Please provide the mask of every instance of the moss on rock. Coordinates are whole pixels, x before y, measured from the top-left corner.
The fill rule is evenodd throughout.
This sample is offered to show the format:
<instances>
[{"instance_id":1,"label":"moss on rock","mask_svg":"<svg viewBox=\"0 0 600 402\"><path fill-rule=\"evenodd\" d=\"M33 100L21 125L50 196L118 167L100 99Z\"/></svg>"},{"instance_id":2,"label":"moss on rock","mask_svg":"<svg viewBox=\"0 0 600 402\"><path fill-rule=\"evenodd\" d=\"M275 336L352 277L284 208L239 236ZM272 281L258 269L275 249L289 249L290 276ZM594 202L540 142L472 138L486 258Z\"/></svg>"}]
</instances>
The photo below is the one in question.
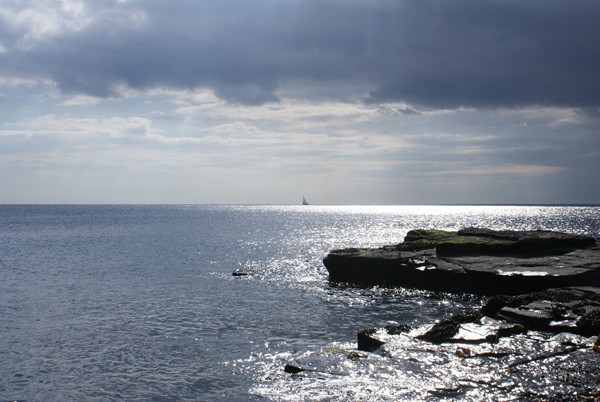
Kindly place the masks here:
<instances>
[{"instance_id":1,"label":"moss on rock","mask_svg":"<svg viewBox=\"0 0 600 402\"><path fill-rule=\"evenodd\" d=\"M405 251L413 251L430 249L434 249L439 244L457 236L457 232L434 229L417 229L409 231L405 237L404 242L397 245L396 248Z\"/></svg>"}]
</instances>

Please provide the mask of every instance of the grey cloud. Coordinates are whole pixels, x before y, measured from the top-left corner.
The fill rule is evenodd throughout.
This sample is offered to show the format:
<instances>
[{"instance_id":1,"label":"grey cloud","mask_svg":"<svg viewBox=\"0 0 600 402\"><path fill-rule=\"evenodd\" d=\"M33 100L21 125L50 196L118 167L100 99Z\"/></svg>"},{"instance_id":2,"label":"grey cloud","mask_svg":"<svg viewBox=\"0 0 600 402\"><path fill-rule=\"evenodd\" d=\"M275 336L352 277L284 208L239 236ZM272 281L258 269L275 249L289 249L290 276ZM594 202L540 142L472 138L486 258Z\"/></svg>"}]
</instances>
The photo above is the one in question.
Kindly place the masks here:
<instances>
[{"instance_id":1,"label":"grey cloud","mask_svg":"<svg viewBox=\"0 0 600 402\"><path fill-rule=\"evenodd\" d=\"M596 72L600 66L600 49L593 38L600 35L600 26L595 22L600 8L600 3L589 2L539 1L518 2L508 1L456 1L440 3L437 9L435 22L431 22L428 29L410 29L418 34L406 55L411 59L409 67L399 59L393 60L396 76L389 75L382 80L379 88L372 93L372 98L377 101L407 97L412 103L435 107L480 106L559 105L582 106L599 104L600 77Z\"/></svg>"},{"instance_id":2,"label":"grey cloud","mask_svg":"<svg viewBox=\"0 0 600 402\"><path fill-rule=\"evenodd\" d=\"M420 112L412 108L406 106L398 107L394 107L384 104L379 107L378 110L382 115L390 117L395 117L401 115L420 115Z\"/></svg>"},{"instance_id":3,"label":"grey cloud","mask_svg":"<svg viewBox=\"0 0 600 402\"><path fill-rule=\"evenodd\" d=\"M570 1L562 0L488 0L420 1L382 0L365 2L356 0L261 0L251 1L233 0L179 1L142 0L138 1L89 3L94 22L82 29L51 37L25 50L10 45L18 40L18 32L0 27L0 34L8 50L0 55L0 74L8 76L41 77L55 80L63 91L101 96L115 96L115 87L122 84L138 89L161 87L190 88L209 87L220 97L234 102L253 104L276 101L277 88L299 80L318 88L320 94L332 82L330 98L340 98L335 90L342 79L348 87L372 88L367 102L403 101L418 106L437 108L472 107L509 107L525 105L553 105L581 107L599 107L600 100L600 47L597 43L600 33L600 2L593 0ZM127 20L134 13L147 16L144 20L135 22Z\"/></svg>"}]
</instances>

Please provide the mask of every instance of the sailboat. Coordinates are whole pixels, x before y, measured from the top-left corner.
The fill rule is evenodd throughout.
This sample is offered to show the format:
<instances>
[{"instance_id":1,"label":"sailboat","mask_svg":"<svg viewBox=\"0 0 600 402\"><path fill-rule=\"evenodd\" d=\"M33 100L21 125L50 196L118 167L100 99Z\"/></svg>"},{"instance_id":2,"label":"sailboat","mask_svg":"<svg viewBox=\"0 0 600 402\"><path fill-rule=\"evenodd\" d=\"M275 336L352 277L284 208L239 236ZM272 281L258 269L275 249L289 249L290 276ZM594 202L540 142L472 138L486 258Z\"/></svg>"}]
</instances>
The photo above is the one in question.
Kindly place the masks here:
<instances>
[{"instance_id":1,"label":"sailboat","mask_svg":"<svg viewBox=\"0 0 600 402\"><path fill-rule=\"evenodd\" d=\"M303 195L302 205L309 205L304 196Z\"/></svg>"}]
</instances>

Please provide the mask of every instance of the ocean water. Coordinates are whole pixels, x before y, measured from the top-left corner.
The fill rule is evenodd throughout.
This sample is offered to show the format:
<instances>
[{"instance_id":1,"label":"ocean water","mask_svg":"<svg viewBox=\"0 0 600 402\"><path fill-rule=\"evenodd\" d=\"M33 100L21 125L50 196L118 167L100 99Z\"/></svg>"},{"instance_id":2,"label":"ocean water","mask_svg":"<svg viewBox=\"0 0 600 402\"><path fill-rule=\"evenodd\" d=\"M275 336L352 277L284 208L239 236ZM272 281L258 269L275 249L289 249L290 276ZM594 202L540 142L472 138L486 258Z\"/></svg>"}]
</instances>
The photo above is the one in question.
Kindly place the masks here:
<instances>
[{"instance_id":1,"label":"ocean water","mask_svg":"<svg viewBox=\"0 0 600 402\"><path fill-rule=\"evenodd\" d=\"M444 385L446 374L438 369L453 362L449 359L409 367L390 356L372 355L357 361L350 359L358 330L395 323L408 323L417 328L452 312L478 307L482 300L474 297L439 294L399 288L341 286L329 283L322 259L330 249L347 247L373 247L400 242L408 230L415 228L458 229L467 225L500 229L548 229L600 236L600 206L337 206L73 205L0 205L0 400L342 400L346 399L385 400L440 398L426 390ZM285 364L297 362L318 368L314 375L291 375L282 371ZM484 375L495 367L476 367ZM248 276L232 276L233 271L244 271ZM495 386L496 395L511 395Z\"/></svg>"}]
</instances>

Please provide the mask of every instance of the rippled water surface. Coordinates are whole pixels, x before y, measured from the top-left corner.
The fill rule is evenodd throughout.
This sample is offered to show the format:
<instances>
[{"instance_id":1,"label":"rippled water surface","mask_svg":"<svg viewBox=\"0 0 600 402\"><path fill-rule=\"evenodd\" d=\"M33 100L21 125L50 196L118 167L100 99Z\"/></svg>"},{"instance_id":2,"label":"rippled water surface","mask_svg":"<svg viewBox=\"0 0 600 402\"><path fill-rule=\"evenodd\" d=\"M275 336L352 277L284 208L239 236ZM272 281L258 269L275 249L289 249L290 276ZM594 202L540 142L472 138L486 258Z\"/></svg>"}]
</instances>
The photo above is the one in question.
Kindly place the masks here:
<instances>
[{"instance_id":1,"label":"rippled water surface","mask_svg":"<svg viewBox=\"0 0 600 402\"><path fill-rule=\"evenodd\" d=\"M358 399L447 398L442 394L423 394L423 389L449 388L443 377L433 369L422 374L423 367L397 366L399 360L373 354L359 360L347 359L359 329L396 322L424 325L452 311L468 309L480 304L480 299L401 289L343 287L330 285L321 259L333 248L369 246L398 243L411 228L458 229L469 225L502 229L549 229L600 236L600 207L442 206L304 206L0 206L0 400L139 400ZM293 377L282 371L284 363L296 361L323 367L326 372ZM480 398L475 384L463 397ZM431 385L419 383L425 374L432 376ZM404 345L390 349L392 354L411 348ZM491 366L478 368L484 377L489 370ZM234 277L236 269L250 275Z\"/></svg>"}]
</instances>

